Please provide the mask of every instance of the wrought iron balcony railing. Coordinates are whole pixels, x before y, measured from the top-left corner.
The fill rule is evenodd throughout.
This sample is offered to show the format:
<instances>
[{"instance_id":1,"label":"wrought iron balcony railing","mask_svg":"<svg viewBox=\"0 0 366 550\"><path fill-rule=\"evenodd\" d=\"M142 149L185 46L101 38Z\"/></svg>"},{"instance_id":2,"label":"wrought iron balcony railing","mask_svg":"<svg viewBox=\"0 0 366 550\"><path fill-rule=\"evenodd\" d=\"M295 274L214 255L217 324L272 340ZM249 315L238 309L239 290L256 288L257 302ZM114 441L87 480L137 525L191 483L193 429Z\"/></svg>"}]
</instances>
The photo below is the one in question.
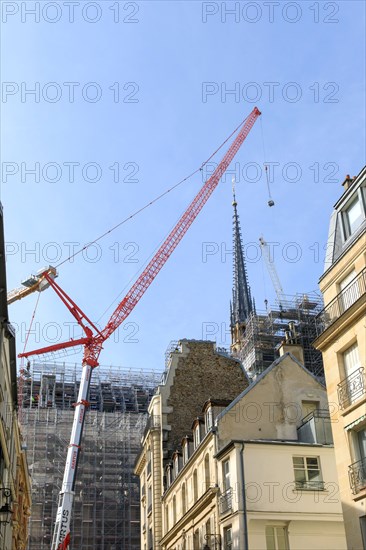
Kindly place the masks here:
<instances>
[{"instance_id":1,"label":"wrought iron balcony railing","mask_svg":"<svg viewBox=\"0 0 366 550\"><path fill-rule=\"evenodd\" d=\"M219 502L220 514L224 514L231 510L232 508L233 493L233 489L231 487L221 494L219 498Z\"/></svg>"},{"instance_id":2,"label":"wrought iron balcony railing","mask_svg":"<svg viewBox=\"0 0 366 550\"><path fill-rule=\"evenodd\" d=\"M316 331L317 337L330 326L348 310L360 297L366 293L366 267L317 315L315 319Z\"/></svg>"},{"instance_id":3,"label":"wrought iron balcony railing","mask_svg":"<svg viewBox=\"0 0 366 550\"><path fill-rule=\"evenodd\" d=\"M322 491L326 488L324 486L324 482L319 480L308 481L304 480L305 481L295 481L295 486L296 490L315 491Z\"/></svg>"},{"instance_id":4,"label":"wrought iron balcony railing","mask_svg":"<svg viewBox=\"0 0 366 550\"><path fill-rule=\"evenodd\" d=\"M366 456L364 458L354 463L349 466L349 475L350 485L353 494L359 493L362 489L366 489Z\"/></svg>"},{"instance_id":5,"label":"wrought iron balcony railing","mask_svg":"<svg viewBox=\"0 0 366 550\"><path fill-rule=\"evenodd\" d=\"M353 403L366 394L366 378L363 366L353 373L338 384L338 396L339 404L342 410L348 407Z\"/></svg>"}]
</instances>

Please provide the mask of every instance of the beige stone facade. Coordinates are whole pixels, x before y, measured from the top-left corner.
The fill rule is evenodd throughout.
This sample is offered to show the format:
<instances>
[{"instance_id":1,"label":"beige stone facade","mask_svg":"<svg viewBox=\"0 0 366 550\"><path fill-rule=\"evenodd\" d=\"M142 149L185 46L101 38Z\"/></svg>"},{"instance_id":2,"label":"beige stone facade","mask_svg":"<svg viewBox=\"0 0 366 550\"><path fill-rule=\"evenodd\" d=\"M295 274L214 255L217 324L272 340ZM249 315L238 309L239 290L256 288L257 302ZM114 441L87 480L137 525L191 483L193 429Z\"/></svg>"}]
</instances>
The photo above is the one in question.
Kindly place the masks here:
<instances>
[{"instance_id":1,"label":"beige stone facade","mask_svg":"<svg viewBox=\"0 0 366 550\"><path fill-rule=\"evenodd\" d=\"M280 358L250 386L246 388L233 399L212 393L207 387L207 396L180 434L181 438L176 448L164 453L164 442L166 438L164 419L158 410L163 410L161 388L151 404L150 419L136 471L141 481L142 550L200 550L206 546L211 550L334 549L345 550L346 546L339 495L326 391L324 387L304 368L295 356L302 357L299 345L282 346ZM154 498L154 487L157 482L161 491L158 498ZM169 409L171 421L174 424L174 412ZM181 396L180 407L184 406L184 395ZM221 380L228 387L228 377Z\"/></svg>"},{"instance_id":2,"label":"beige stone facade","mask_svg":"<svg viewBox=\"0 0 366 550\"><path fill-rule=\"evenodd\" d=\"M331 219L325 271L320 280L320 288L323 293L325 308L318 318L318 336L314 344L322 351L327 386L328 398L334 412L335 421L332 425L340 489L347 540L348 550L366 549L366 378L365 374L366 354L366 168L355 178L347 178L344 183L345 191L336 204Z\"/></svg>"},{"instance_id":3,"label":"beige stone facade","mask_svg":"<svg viewBox=\"0 0 366 550\"><path fill-rule=\"evenodd\" d=\"M25 452L23 448L17 416L17 385L15 339L15 333L8 319L8 312L6 298L6 280L2 208L0 204L0 309L0 546L1 550L22 550L26 548L28 532L28 520L30 512L31 499L30 494L30 481Z\"/></svg>"},{"instance_id":4,"label":"beige stone facade","mask_svg":"<svg viewBox=\"0 0 366 550\"><path fill-rule=\"evenodd\" d=\"M143 550L161 548L160 543L163 533L165 519L162 498L166 484L164 469L185 436L190 434L192 421L201 414L202 404L215 394L230 402L248 385L247 378L239 362L216 350L214 342L187 340L182 340L172 353L168 369L149 407L149 419L143 442L143 448L138 460L135 471L140 478L141 494L141 546Z\"/></svg>"}]
</instances>

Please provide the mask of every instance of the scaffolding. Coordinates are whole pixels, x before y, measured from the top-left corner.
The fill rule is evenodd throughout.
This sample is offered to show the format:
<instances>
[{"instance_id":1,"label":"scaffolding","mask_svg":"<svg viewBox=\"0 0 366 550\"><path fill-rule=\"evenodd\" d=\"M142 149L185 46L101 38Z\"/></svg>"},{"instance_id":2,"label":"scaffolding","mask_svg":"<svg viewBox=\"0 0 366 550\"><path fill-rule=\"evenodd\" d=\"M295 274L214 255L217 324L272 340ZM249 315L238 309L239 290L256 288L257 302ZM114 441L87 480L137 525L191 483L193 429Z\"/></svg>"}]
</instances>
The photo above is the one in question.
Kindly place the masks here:
<instances>
[{"instance_id":1,"label":"scaffolding","mask_svg":"<svg viewBox=\"0 0 366 550\"><path fill-rule=\"evenodd\" d=\"M90 408L85 418L83 443L78 468L71 532L70 550L140 550L140 503L138 478L133 475L134 464L140 450L140 442L147 419L147 408L156 386L160 381L161 373L99 367L95 369L90 389ZM73 405L77 400L80 378L80 365L33 363L23 384L22 393L22 430L27 448L27 454L32 483L32 512L28 550L49 550L58 502L58 494L61 486L74 412Z\"/></svg>"},{"instance_id":2,"label":"scaffolding","mask_svg":"<svg viewBox=\"0 0 366 550\"><path fill-rule=\"evenodd\" d=\"M291 322L295 323L297 333L304 352L304 363L306 368L324 383L324 372L321 352L315 349L312 344L316 337L315 318L324 306L321 297L315 293L307 294L298 294L294 296L285 296L279 304L269 307L265 312L251 312L242 330L240 341L234 346L233 355L239 358L250 378L254 379L268 367L269 367L278 356L278 346L284 340L285 332Z\"/></svg>"}]
</instances>

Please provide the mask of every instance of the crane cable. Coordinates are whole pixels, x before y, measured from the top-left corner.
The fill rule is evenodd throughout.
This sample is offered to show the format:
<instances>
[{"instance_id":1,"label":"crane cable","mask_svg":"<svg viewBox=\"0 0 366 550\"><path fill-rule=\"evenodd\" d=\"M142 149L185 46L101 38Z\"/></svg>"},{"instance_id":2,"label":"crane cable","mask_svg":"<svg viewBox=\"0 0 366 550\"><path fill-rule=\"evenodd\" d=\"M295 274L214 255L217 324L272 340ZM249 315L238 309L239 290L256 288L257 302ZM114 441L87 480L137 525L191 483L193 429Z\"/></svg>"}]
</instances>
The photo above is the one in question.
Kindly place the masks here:
<instances>
[{"instance_id":1,"label":"crane cable","mask_svg":"<svg viewBox=\"0 0 366 550\"><path fill-rule=\"evenodd\" d=\"M130 220L158 201L170 192L201 171L204 167L218 152L245 123L249 116L249 114L210 156L207 160L202 163L200 167L161 194L151 201L117 224L94 240L87 244L64 260L57 265L56 268L71 260L76 256L105 237Z\"/></svg>"},{"instance_id":2,"label":"crane cable","mask_svg":"<svg viewBox=\"0 0 366 550\"><path fill-rule=\"evenodd\" d=\"M22 426L23 423L23 388L25 379L24 374L24 358L21 358L18 389L18 415L19 421ZM27 333L23 349L23 353L25 352L30 334L38 306L40 298L41 292L39 292L33 312L31 319L30 325Z\"/></svg>"},{"instance_id":3,"label":"crane cable","mask_svg":"<svg viewBox=\"0 0 366 550\"><path fill-rule=\"evenodd\" d=\"M37 299L33 312L30 324L26 337L23 350L23 354L25 352L28 341L34 320L35 316L38 306L41 294L39 291Z\"/></svg>"},{"instance_id":4,"label":"crane cable","mask_svg":"<svg viewBox=\"0 0 366 550\"><path fill-rule=\"evenodd\" d=\"M268 193L269 201L269 206L273 206L273 204L270 204L272 202L274 202L271 194L269 178L268 169L268 167L266 163L266 155L264 139L263 126L262 122L262 118L260 118L261 136L262 140L263 156L264 161L263 164L265 170L265 174Z\"/></svg>"}]
</instances>

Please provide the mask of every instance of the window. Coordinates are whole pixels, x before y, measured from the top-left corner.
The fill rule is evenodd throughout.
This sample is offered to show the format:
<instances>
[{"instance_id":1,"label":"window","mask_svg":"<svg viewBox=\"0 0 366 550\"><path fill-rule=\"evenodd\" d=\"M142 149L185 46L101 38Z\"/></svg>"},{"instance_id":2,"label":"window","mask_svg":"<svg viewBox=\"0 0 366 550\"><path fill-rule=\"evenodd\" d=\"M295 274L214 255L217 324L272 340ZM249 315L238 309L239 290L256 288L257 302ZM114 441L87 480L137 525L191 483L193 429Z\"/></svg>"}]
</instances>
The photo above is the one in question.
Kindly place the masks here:
<instances>
[{"instance_id":1,"label":"window","mask_svg":"<svg viewBox=\"0 0 366 550\"><path fill-rule=\"evenodd\" d=\"M199 537L199 531L197 530L195 530L193 536L193 550L200 550Z\"/></svg>"},{"instance_id":2,"label":"window","mask_svg":"<svg viewBox=\"0 0 366 550\"><path fill-rule=\"evenodd\" d=\"M288 535L287 528L284 526L266 526L265 530L266 540L266 550L289 550Z\"/></svg>"},{"instance_id":3,"label":"window","mask_svg":"<svg viewBox=\"0 0 366 550\"><path fill-rule=\"evenodd\" d=\"M147 514L149 515L152 510L152 487L150 486L148 487L147 500Z\"/></svg>"},{"instance_id":4,"label":"window","mask_svg":"<svg viewBox=\"0 0 366 550\"><path fill-rule=\"evenodd\" d=\"M302 401L302 418L304 418L309 415L315 411L319 408L319 402L317 401Z\"/></svg>"},{"instance_id":5,"label":"window","mask_svg":"<svg viewBox=\"0 0 366 550\"><path fill-rule=\"evenodd\" d=\"M358 229L362 222L364 216L363 215L361 203L360 199L357 195L352 201L345 209L343 213L344 230L345 238L347 239Z\"/></svg>"},{"instance_id":6,"label":"window","mask_svg":"<svg viewBox=\"0 0 366 550\"><path fill-rule=\"evenodd\" d=\"M364 424L361 428L350 431L350 440L353 458L354 462L349 467L349 476L350 484L353 494L357 494L362 490L366 488L366 427Z\"/></svg>"},{"instance_id":7,"label":"window","mask_svg":"<svg viewBox=\"0 0 366 550\"><path fill-rule=\"evenodd\" d=\"M230 460L225 460L222 465L223 469L223 491L229 490L231 486L230 483Z\"/></svg>"},{"instance_id":8,"label":"window","mask_svg":"<svg viewBox=\"0 0 366 550\"><path fill-rule=\"evenodd\" d=\"M343 352L342 357L344 377L338 385L338 393L339 403L342 409L347 408L365 394L365 385L363 373L360 362L357 342Z\"/></svg>"},{"instance_id":9,"label":"window","mask_svg":"<svg viewBox=\"0 0 366 550\"><path fill-rule=\"evenodd\" d=\"M213 412L211 407L209 407L206 412L205 415L205 420L206 434L212 428L213 422Z\"/></svg>"},{"instance_id":10,"label":"window","mask_svg":"<svg viewBox=\"0 0 366 550\"><path fill-rule=\"evenodd\" d=\"M149 550L152 550L153 548L153 533L151 527L148 532L148 546Z\"/></svg>"},{"instance_id":11,"label":"window","mask_svg":"<svg viewBox=\"0 0 366 550\"><path fill-rule=\"evenodd\" d=\"M194 502L196 502L198 498L198 486L197 475L197 471L195 468L193 475L193 492Z\"/></svg>"},{"instance_id":12,"label":"window","mask_svg":"<svg viewBox=\"0 0 366 550\"><path fill-rule=\"evenodd\" d=\"M359 517L360 522L361 534L361 536L364 550L366 550L366 515Z\"/></svg>"},{"instance_id":13,"label":"window","mask_svg":"<svg viewBox=\"0 0 366 550\"><path fill-rule=\"evenodd\" d=\"M173 500L173 526L175 525L177 520L176 503L176 498L174 495Z\"/></svg>"},{"instance_id":14,"label":"window","mask_svg":"<svg viewBox=\"0 0 366 550\"><path fill-rule=\"evenodd\" d=\"M186 512L186 485L184 482L182 485L182 514L183 516Z\"/></svg>"},{"instance_id":15,"label":"window","mask_svg":"<svg viewBox=\"0 0 366 550\"><path fill-rule=\"evenodd\" d=\"M166 469L167 483L167 487L169 487L171 485L172 481L172 466L173 465L169 464Z\"/></svg>"},{"instance_id":16,"label":"window","mask_svg":"<svg viewBox=\"0 0 366 550\"><path fill-rule=\"evenodd\" d=\"M167 505L165 508L165 520L166 532L168 532L169 528L169 509Z\"/></svg>"},{"instance_id":17,"label":"window","mask_svg":"<svg viewBox=\"0 0 366 550\"><path fill-rule=\"evenodd\" d=\"M204 462L205 476L205 490L208 490L210 487L210 467L209 456L210 455L206 454Z\"/></svg>"},{"instance_id":18,"label":"window","mask_svg":"<svg viewBox=\"0 0 366 550\"><path fill-rule=\"evenodd\" d=\"M178 476L179 472L179 456L177 453L174 460L174 471L175 479Z\"/></svg>"},{"instance_id":19,"label":"window","mask_svg":"<svg viewBox=\"0 0 366 550\"><path fill-rule=\"evenodd\" d=\"M225 527L223 532L224 544L224 550L232 550L232 527L230 526L226 527Z\"/></svg>"},{"instance_id":20,"label":"window","mask_svg":"<svg viewBox=\"0 0 366 550\"><path fill-rule=\"evenodd\" d=\"M360 363L358 346L357 342L343 352L343 362L345 374L346 378L350 376L356 372L360 367Z\"/></svg>"},{"instance_id":21,"label":"window","mask_svg":"<svg viewBox=\"0 0 366 550\"><path fill-rule=\"evenodd\" d=\"M297 457L293 457L293 463L295 478L296 489L315 490L323 490L323 484L320 470L319 457L303 457L299 456Z\"/></svg>"},{"instance_id":22,"label":"window","mask_svg":"<svg viewBox=\"0 0 366 550\"><path fill-rule=\"evenodd\" d=\"M198 422L194 430L194 445L195 449L199 446L200 442L200 425Z\"/></svg>"},{"instance_id":23,"label":"window","mask_svg":"<svg viewBox=\"0 0 366 550\"><path fill-rule=\"evenodd\" d=\"M366 427L365 427L357 432L358 448L359 452L360 460L366 461ZM365 464L365 469L366 467L366 462Z\"/></svg>"},{"instance_id":24,"label":"window","mask_svg":"<svg viewBox=\"0 0 366 550\"><path fill-rule=\"evenodd\" d=\"M359 287L357 282L352 283L356 277L356 271L352 270L345 278L341 280L339 284L340 296L340 306L341 310L340 313L344 312L356 302L360 296L360 292Z\"/></svg>"},{"instance_id":25,"label":"window","mask_svg":"<svg viewBox=\"0 0 366 550\"><path fill-rule=\"evenodd\" d=\"M183 461L185 465L188 462L189 458L189 443L188 439L185 439L185 442L183 448Z\"/></svg>"}]
</instances>

